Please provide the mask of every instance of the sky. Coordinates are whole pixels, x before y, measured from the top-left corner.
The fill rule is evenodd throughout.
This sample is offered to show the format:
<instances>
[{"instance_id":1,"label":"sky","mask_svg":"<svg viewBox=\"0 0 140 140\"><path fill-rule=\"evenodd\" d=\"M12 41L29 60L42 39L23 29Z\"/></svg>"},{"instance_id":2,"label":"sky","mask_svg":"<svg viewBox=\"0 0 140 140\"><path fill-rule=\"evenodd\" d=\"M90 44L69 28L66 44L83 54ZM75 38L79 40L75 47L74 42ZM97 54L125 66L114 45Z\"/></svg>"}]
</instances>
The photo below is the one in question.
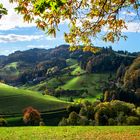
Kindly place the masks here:
<instances>
[{"instance_id":1,"label":"sky","mask_svg":"<svg viewBox=\"0 0 140 140\"><path fill-rule=\"evenodd\" d=\"M56 38L51 37L46 35L42 30L37 29L34 23L30 23L30 24L23 22L22 16L17 14L14 10L15 4L9 4L8 0L2 0L0 1L8 10L8 15L4 16L0 20L0 55L7 55L16 51L19 50L24 51L22 50L27 50L33 48L44 48L46 49L53 48L62 44L66 44L66 43L63 36L64 32L68 32L69 30L66 22L61 23L59 26L60 31L57 34ZM92 43L96 46L104 47L109 46L113 46L111 47L115 50L126 50L130 52L135 52L140 51L140 24L133 21L132 23L127 23L128 29L129 30L123 30L124 34L129 38L125 42L122 38L120 41L113 44L111 43L104 43L104 42L100 40L96 40L96 41ZM130 13L123 12L122 15L129 16L135 16L134 12Z\"/></svg>"}]
</instances>

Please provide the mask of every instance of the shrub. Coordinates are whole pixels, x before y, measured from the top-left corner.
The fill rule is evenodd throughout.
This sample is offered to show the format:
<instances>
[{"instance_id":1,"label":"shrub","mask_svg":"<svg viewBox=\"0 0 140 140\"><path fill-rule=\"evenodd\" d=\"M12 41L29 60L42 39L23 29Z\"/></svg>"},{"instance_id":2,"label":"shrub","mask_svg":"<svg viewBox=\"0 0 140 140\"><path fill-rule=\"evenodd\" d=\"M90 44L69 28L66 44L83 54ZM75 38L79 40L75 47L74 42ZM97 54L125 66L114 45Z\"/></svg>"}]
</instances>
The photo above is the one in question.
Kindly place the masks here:
<instances>
[{"instance_id":1,"label":"shrub","mask_svg":"<svg viewBox=\"0 0 140 140\"><path fill-rule=\"evenodd\" d=\"M94 108L93 106L92 106L87 106L87 118L90 119L94 119L94 113L95 115Z\"/></svg>"},{"instance_id":2,"label":"shrub","mask_svg":"<svg viewBox=\"0 0 140 140\"><path fill-rule=\"evenodd\" d=\"M95 120L91 120L90 118L89 122L89 126L95 126L96 123Z\"/></svg>"},{"instance_id":3,"label":"shrub","mask_svg":"<svg viewBox=\"0 0 140 140\"><path fill-rule=\"evenodd\" d=\"M138 117L132 116L130 116L126 119L127 125L139 125L140 123L140 119Z\"/></svg>"},{"instance_id":4,"label":"shrub","mask_svg":"<svg viewBox=\"0 0 140 140\"><path fill-rule=\"evenodd\" d=\"M108 108L103 107L101 108L95 113L95 117L96 125L107 125L108 123L108 118L109 112Z\"/></svg>"},{"instance_id":5,"label":"shrub","mask_svg":"<svg viewBox=\"0 0 140 140\"><path fill-rule=\"evenodd\" d=\"M73 126L77 125L80 119L80 117L77 113L73 111L74 112L71 112L68 119L67 120L69 125L73 125Z\"/></svg>"},{"instance_id":6,"label":"shrub","mask_svg":"<svg viewBox=\"0 0 140 140\"><path fill-rule=\"evenodd\" d=\"M135 107L135 105L133 104L127 103L122 101L116 100L112 101L111 100L110 104L112 108L116 113L113 115L117 114L116 115L120 113L118 112L124 112L125 115L129 115L132 114L133 110Z\"/></svg>"},{"instance_id":7,"label":"shrub","mask_svg":"<svg viewBox=\"0 0 140 140\"><path fill-rule=\"evenodd\" d=\"M81 105L79 104L72 104L74 105L69 105L67 108L67 112L70 113L74 111L74 112L79 113L81 108Z\"/></svg>"},{"instance_id":8,"label":"shrub","mask_svg":"<svg viewBox=\"0 0 140 140\"><path fill-rule=\"evenodd\" d=\"M7 122L4 118L0 118L0 126L7 126Z\"/></svg>"},{"instance_id":9,"label":"shrub","mask_svg":"<svg viewBox=\"0 0 140 140\"><path fill-rule=\"evenodd\" d=\"M67 119L66 118L62 118L62 120L60 121L58 125L61 126L67 126L68 124Z\"/></svg>"},{"instance_id":10,"label":"shrub","mask_svg":"<svg viewBox=\"0 0 140 140\"><path fill-rule=\"evenodd\" d=\"M108 125L112 126L117 125L117 121L112 118L109 118L108 121Z\"/></svg>"},{"instance_id":11,"label":"shrub","mask_svg":"<svg viewBox=\"0 0 140 140\"><path fill-rule=\"evenodd\" d=\"M95 113L94 117L96 122L96 125L108 125L108 118L112 117L112 109L111 111L112 107L111 109L109 102L106 102L98 104L95 108Z\"/></svg>"},{"instance_id":12,"label":"shrub","mask_svg":"<svg viewBox=\"0 0 140 140\"><path fill-rule=\"evenodd\" d=\"M137 107L136 111L137 115L139 115L140 117L140 107Z\"/></svg>"},{"instance_id":13,"label":"shrub","mask_svg":"<svg viewBox=\"0 0 140 140\"><path fill-rule=\"evenodd\" d=\"M44 119L40 119L39 126L45 126L45 124L43 120Z\"/></svg>"},{"instance_id":14,"label":"shrub","mask_svg":"<svg viewBox=\"0 0 140 140\"><path fill-rule=\"evenodd\" d=\"M87 111L85 107L82 107L79 113L79 115L83 116L87 116Z\"/></svg>"},{"instance_id":15,"label":"shrub","mask_svg":"<svg viewBox=\"0 0 140 140\"><path fill-rule=\"evenodd\" d=\"M80 118L78 124L82 126L84 126L89 125L89 121L87 117L83 116L81 117Z\"/></svg>"},{"instance_id":16,"label":"shrub","mask_svg":"<svg viewBox=\"0 0 140 140\"><path fill-rule=\"evenodd\" d=\"M23 114L23 120L26 125L39 125L39 123L41 119L41 117L39 111L31 107L27 107L29 108L24 109Z\"/></svg>"},{"instance_id":17,"label":"shrub","mask_svg":"<svg viewBox=\"0 0 140 140\"><path fill-rule=\"evenodd\" d=\"M117 115L116 119L117 121L117 125L126 125L126 119L127 117L125 113L123 112L119 112Z\"/></svg>"}]
</instances>

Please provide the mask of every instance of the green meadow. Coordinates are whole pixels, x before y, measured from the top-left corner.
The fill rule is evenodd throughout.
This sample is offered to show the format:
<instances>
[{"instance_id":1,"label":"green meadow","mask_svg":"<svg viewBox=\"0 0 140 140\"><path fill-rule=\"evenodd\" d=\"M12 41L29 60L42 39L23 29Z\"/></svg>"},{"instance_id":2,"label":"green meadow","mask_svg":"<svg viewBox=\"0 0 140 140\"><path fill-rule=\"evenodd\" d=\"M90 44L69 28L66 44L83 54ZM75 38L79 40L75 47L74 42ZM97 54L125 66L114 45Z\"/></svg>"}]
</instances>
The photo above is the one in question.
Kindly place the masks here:
<instances>
[{"instance_id":1,"label":"green meadow","mask_svg":"<svg viewBox=\"0 0 140 140\"><path fill-rule=\"evenodd\" d=\"M140 126L112 126L114 127L108 126L83 126L85 127L80 126L74 127L75 126L59 127L45 127L47 126L41 127L18 127L0 128L0 140L140 140Z\"/></svg>"},{"instance_id":2,"label":"green meadow","mask_svg":"<svg viewBox=\"0 0 140 140\"><path fill-rule=\"evenodd\" d=\"M0 114L3 115L20 114L22 114L23 109L24 109L29 106L31 106L37 109L41 112L50 111L65 108L67 105L67 103L63 101L57 99L57 98L47 95L45 95L45 96L38 92L27 90L19 89L15 87L10 86L0 83Z\"/></svg>"}]
</instances>

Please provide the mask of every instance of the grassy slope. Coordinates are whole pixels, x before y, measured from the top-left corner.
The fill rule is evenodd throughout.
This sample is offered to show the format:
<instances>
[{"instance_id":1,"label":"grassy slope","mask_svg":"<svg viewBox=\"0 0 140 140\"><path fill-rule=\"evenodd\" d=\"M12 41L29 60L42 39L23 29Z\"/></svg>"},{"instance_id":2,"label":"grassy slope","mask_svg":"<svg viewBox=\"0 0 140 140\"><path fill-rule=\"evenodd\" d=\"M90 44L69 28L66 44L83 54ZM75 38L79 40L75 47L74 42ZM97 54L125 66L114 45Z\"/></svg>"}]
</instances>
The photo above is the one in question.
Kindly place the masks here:
<instances>
[{"instance_id":1,"label":"grassy slope","mask_svg":"<svg viewBox=\"0 0 140 140\"><path fill-rule=\"evenodd\" d=\"M101 94L102 93L101 88L102 82L106 81L109 75L108 73L102 73L104 74L100 73L99 74L95 73L91 74L86 74L86 72L79 67L81 66L78 66L77 62L72 59L68 59L67 64L70 66L68 67L73 69L74 70L70 73L75 77L69 80L65 81L66 83L64 85L57 87L59 88L61 87L62 89L77 90L87 89L89 94L89 97L85 98L92 101L99 97ZM91 98L90 96L94 97L95 98Z\"/></svg>"},{"instance_id":2,"label":"grassy slope","mask_svg":"<svg viewBox=\"0 0 140 140\"><path fill-rule=\"evenodd\" d=\"M79 67L81 66L78 66L77 62L73 59L68 59L67 61L67 65L69 65L69 69L70 68L74 69L71 71L71 73L74 77L71 79L70 80L67 78L69 80L65 80L65 84L61 86L57 87L59 88L61 87L62 89L79 90L83 89L87 89L90 95L95 96L99 95L101 93L100 86L102 83L100 82L106 81L109 75L110 74L103 73L105 74L95 74L97 73L90 74L86 74L86 72Z\"/></svg>"},{"instance_id":3,"label":"grassy slope","mask_svg":"<svg viewBox=\"0 0 140 140\"><path fill-rule=\"evenodd\" d=\"M26 139L33 140L140 140L140 126L112 126L114 127L108 126L101 126L103 127L98 126L92 127L93 126L88 127L84 126L84 127L79 126L81 127L23 127L5 128L0 128L0 139L5 140L11 140L9 139L18 140L28 140Z\"/></svg>"},{"instance_id":4,"label":"grassy slope","mask_svg":"<svg viewBox=\"0 0 140 140\"><path fill-rule=\"evenodd\" d=\"M67 82L65 85L61 86L62 89L66 89L77 90L87 89L90 95L96 96L97 94L101 93L100 88L100 86L101 82L105 81L107 79L108 75L109 74L86 74L79 76L75 77Z\"/></svg>"},{"instance_id":5,"label":"grassy slope","mask_svg":"<svg viewBox=\"0 0 140 140\"><path fill-rule=\"evenodd\" d=\"M62 85L61 85L60 81L56 78L55 77L48 80L44 82L41 82L41 83L34 86L26 86L22 88L27 88L33 90L40 90L47 86L49 88L60 89L58 88L73 90L78 90L87 89L88 91L88 95L89 95L86 99L93 101L94 100L100 96L102 92L101 89L102 82L107 80L107 79L109 75L108 73L102 73L104 74L98 73L100 74L95 73L91 74L86 74L86 72L79 67L76 60L72 59L67 59L67 64L69 66L64 69L68 69L69 68L73 70L71 70L71 74L72 76L67 75L69 74L64 74L60 76L61 80L65 83ZM69 98L67 97L62 97L59 99L65 100L69 100Z\"/></svg>"},{"instance_id":6,"label":"grassy slope","mask_svg":"<svg viewBox=\"0 0 140 140\"><path fill-rule=\"evenodd\" d=\"M66 106L66 103L61 101L54 97L50 96L44 96L37 92L26 90L24 90L13 87L0 83L0 114L7 114L18 113L22 113L22 110L27 107L30 106L31 106L38 109L40 111L47 111L54 110L58 109L63 108Z\"/></svg>"},{"instance_id":7,"label":"grassy slope","mask_svg":"<svg viewBox=\"0 0 140 140\"><path fill-rule=\"evenodd\" d=\"M12 62L14 63L10 63L6 65L0 70L1 74L1 75L5 75L16 76L20 73L19 72L17 69L18 62Z\"/></svg>"}]
</instances>

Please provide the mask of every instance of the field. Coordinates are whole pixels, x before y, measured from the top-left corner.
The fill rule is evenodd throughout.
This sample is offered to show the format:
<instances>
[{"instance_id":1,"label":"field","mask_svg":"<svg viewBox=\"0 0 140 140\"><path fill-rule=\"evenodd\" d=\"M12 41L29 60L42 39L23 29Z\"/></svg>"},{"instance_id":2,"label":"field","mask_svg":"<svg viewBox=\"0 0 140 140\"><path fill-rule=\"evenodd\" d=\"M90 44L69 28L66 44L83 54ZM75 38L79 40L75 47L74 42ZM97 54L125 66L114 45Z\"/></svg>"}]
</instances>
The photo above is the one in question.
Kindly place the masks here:
<instances>
[{"instance_id":1,"label":"field","mask_svg":"<svg viewBox=\"0 0 140 140\"><path fill-rule=\"evenodd\" d=\"M8 75L9 76L16 76L20 73L19 72L17 68L18 63L16 62L11 63L6 65L1 69L0 70L0 75L4 76Z\"/></svg>"},{"instance_id":2,"label":"field","mask_svg":"<svg viewBox=\"0 0 140 140\"><path fill-rule=\"evenodd\" d=\"M64 85L60 86L59 87L59 88L67 90L67 89L72 90L86 90L88 91L87 98L87 99L94 100L98 97L96 96L100 96L102 93L101 86L103 85L104 81L106 81L109 75L110 74L82 74L84 75L77 76L66 82Z\"/></svg>"},{"instance_id":3,"label":"field","mask_svg":"<svg viewBox=\"0 0 140 140\"><path fill-rule=\"evenodd\" d=\"M29 106L31 106L39 110L40 112L49 111L65 108L67 104L66 102L58 100L57 98L50 96L46 95L44 96L40 93L32 91L20 89L13 87L0 83L0 114L3 115L20 114L22 114L23 109Z\"/></svg>"},{"instance_id":4,"label":"field","mask_svg":"<svg viewBox=\"0 0 140 140\"><path fill-rule=\"evenodd\" d=\"M43 140L140 140L140 126L99 126L91 127L93 126L88 127L84 126L85 127L78 126L76 127L68 126L66 127L26 127L0 128L0 140Z\"/></svg>"},{"instance_id":5,"label":"field","mask_svg":"<svg viewBox=\"0 0 140 140\"><path fill-rule=\"evenodd\" d=\"M21 88L28 89L36 91L41 91L45 90L46 86L47 86L48 89L53 89L57 90L61 89L68 90L83 90L88 91L87 96L86 94L86 99L91 101L96 100L96 98L100 97L100 96L102 93L102 87L107 80L110 75L109 73L97 73L87 74L85 70L81 69L76 60L74 59L67 59L67 67L61 70L62 74L57 77L58 76L53 76L49 78L45 81L40 82L39 84L33 85L29 85L27 84L21 87ZM65 95L60 97L61 100L69 101L69 97L73 97L73 99L78 99L82 97L80 96L78 97L74 96L66 97ZM66 71L69 70L69 72ZM114 74L111 75L114 76ZM81 94L82 96L82 91Z\"/></svg>"}]
</instances>

